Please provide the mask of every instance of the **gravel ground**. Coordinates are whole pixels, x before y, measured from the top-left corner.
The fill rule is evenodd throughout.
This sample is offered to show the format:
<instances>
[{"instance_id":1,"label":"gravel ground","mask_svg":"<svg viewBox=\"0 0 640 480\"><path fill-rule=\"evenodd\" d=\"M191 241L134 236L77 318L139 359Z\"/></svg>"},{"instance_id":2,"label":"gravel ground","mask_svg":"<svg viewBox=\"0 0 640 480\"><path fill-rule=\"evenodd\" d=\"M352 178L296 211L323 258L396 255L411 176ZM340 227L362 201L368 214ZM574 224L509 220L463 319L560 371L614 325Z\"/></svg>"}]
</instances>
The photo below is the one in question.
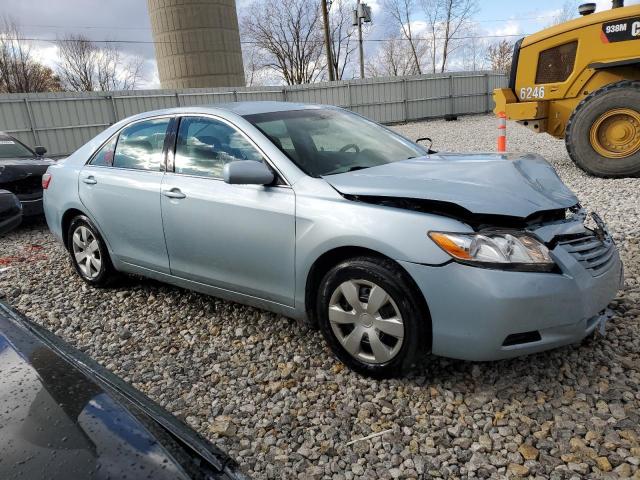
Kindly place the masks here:
<instances>
[{"instance_id":1,"label":"gravel ground","mask_svg":"<svg viewBox=\"0 0 640 480\"><path fill-rule=\"evenodd\" d=\"M605 338L597 337L575 346L513 360L490 363L471 363L429 357L403 380L375 381L352 374L331 356L318 332L273 314L152 282L133 279L113 290L90 290L74 274L64 252L41 223L25 226L0 241L0 296L131 383L237 458L246 472L258 478L330 478L334 479L449 478L529 476L541 478L640 477L640 353L640 228L639 179L605 180L587 177L570 162L562 142L545 135L536 135L515 124L509 124L509 150L536 151L546 156L587 207L601 212L619 244L626 267L626 289L611 305L614 314ZM410 137L431 136L438 150L493 151L496 134L494 117L471 116L455 122L433 121L393 127ZM349 442L378 432L386 432L370 440Z\"/></svg>"}]
</instances>

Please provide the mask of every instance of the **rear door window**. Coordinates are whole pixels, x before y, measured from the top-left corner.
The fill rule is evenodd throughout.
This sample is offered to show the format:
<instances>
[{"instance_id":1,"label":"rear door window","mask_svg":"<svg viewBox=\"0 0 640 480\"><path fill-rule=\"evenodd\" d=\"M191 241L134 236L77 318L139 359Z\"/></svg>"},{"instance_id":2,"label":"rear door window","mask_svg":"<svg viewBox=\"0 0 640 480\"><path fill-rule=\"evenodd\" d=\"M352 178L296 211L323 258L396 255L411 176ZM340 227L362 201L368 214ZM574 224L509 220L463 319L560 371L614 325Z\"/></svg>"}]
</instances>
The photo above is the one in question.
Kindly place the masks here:
<instances>
[{"instance_id":1,"label":"rear door window","mask_svg":"<svg viewBox=\"0 0 640 480\"><path fill-rule=\"evenodd\" d=\"M113 167L120 168L153 171L160 171L163 160L163 147L167 129L171 119L169 118L162 118L138 122L125 128L119 135L113 161Z\"/></svg>"},{"instance_id":2,"label":"rear door window","mask_svg":"<svg viewBox=\"0 0 640 480\"><path fill-rule=\"evenodd\" d=\"M91 165L98 166L112 167L114 158L116 145L117 141L117 135L116 135L102 146L102 147L93 157L90 162Z\"/></svg>"}]
</instances>

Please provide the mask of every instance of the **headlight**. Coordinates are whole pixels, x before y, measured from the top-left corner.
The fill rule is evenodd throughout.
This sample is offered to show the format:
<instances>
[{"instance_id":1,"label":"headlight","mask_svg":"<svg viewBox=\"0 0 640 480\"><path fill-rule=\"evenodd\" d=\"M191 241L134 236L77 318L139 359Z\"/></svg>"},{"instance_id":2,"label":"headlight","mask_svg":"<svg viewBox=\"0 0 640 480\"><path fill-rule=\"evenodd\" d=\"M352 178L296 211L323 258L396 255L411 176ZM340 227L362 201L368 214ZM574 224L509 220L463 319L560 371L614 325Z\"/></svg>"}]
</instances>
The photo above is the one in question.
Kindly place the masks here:
<instances>
[{"instance_id":1,"label":"headlight","mask_svg":"<svg viewBox=\"0 0 640 480\"><path fill-rule=\"evenodd\" d=\"M464 233L429 232L429 237L441 248L455 259L461 262L479 266L509 269L537 271L550 271L555 269L555 265L546 246L530 235L519 232L497 232Z\"/></svg>"}]
</instances>

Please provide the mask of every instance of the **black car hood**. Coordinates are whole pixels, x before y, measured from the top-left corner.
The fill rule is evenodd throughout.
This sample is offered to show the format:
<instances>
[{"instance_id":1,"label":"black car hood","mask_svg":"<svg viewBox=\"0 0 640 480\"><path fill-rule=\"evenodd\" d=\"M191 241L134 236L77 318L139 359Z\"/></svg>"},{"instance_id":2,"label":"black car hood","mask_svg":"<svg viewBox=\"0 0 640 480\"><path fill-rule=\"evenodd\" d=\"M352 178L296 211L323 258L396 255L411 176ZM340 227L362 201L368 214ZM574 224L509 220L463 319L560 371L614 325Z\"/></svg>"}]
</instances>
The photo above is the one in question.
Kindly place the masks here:
<instances>
[{"instance_id":1,"label":"black car hood","mask_svg":"<svg viewBox=\"0 0 640 480\"><path fill-rule=\"evenodd\" d=\"M84 479L131 478L175 479L196 478L229 479L246 477L234 474L234 463L223 453L201 438L193 431L146 398L88 358L70 347L45 330L13 312L0 302L0 439L0 478L80 478Z\"/></svg>"},{"instance_id":2,"label":"black car hood","mask_svg":"<svg viewBox=\"0 0 640 480\"><path fill-rule=\"evenodd\" d=\"M549 163L538 155L476 154L466 154L442 153L329 176L322 177L340 193L352 196L416 199L428 200L456 205L474 214L495 215L524 218L538 212L568 208L578 204L578 199L564 184Z\"/></svg>"},{"instance_id":3,"label":"black car hood","mask_svg":"<svg viewBox=\"0 0 640 480\"><path fill-rule=\"evenodd\" d=\"M47 158L39 158L34 158L0 159L0 184L18 181L33 176L41 177L52 164L56 163L52 160Z\"/></svg>"}]
</instances>

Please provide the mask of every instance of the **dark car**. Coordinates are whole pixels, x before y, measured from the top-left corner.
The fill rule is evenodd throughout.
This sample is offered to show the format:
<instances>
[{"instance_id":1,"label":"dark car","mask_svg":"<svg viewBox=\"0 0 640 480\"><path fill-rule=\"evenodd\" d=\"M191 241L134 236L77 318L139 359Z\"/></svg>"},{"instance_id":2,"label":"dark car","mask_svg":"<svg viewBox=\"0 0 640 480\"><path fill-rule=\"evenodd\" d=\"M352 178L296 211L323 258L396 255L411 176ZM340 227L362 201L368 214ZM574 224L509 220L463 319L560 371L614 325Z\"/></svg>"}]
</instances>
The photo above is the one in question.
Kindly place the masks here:
<instances>
[{"instance_id":1,"label":"dark car","mask_svg":"<svg viewBox=\"0 0 640 480\"><path fill-rule=\"evenodd\" d=\"M42 176L54 161L44 157L46 151L45 147L38 146L33 150L15 138L0 131L0 189L8 190L16 195L22 204L24 217L34 216L43 214L42 201L43 190L42 183Z\"/></svg>"},{"instance_id":2,"label":"dark car","mask_svg":"<svg viewBox=\"0 0 640 480\"><path fill-rule=\"evenodd\" d=\"M18 198L12 193L6 190L0 190L0 236L16 228L22 222L22 206Z\"/></svg>"},{"instance_id":3,"label":"dark car","mask_svg":"<svg viewBox=\"0 0 640 480\"><path fill-rule=\"evenodd\" d=\"M96 479L144 478L155 479L246 479L229 457L149 399L81 353L0 302L0 478Z\"/></svg>"}]
</instances>

